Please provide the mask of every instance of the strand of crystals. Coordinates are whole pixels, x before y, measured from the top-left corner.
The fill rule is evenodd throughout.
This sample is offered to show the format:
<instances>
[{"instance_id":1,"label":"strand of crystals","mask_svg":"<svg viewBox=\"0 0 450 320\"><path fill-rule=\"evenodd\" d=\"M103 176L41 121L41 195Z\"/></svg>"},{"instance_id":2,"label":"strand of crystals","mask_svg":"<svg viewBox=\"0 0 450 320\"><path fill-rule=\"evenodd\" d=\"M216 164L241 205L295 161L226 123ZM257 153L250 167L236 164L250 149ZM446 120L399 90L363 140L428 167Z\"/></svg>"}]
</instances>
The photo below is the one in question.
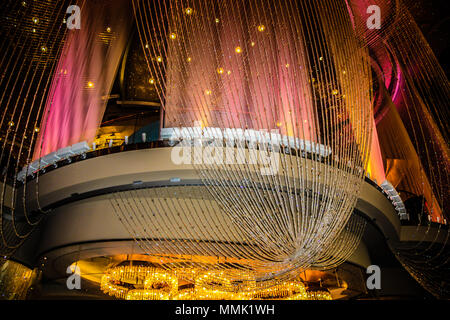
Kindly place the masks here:
<instances>
[{"instance_id":1,"label":"strand of crystals","mask_svg":"<svg viewBox=\"0 0 450 320\"><path fill-rule=\"evenodd\" d=\"M294 154L279 153L280 145L271 140L269 155L280 160L277 169L264 175L261 163L251 163L248 158L249 150L243 145L232 148L244 159L242 164L203 163L194 158L194 166L210 193L233 224L233 231L220 231L246 244L245 257L253 260L253 269L260 280L289 275L291 271L305 269L318 262L326 264L324 256L333 254L331 244L338 240L353 210L364 173L371 132L371 83L367 52L354 35L344 1L305 1L281 3L276 1L146 1L134 0L133 4L139 32L153 81L161 98L168 127L208 127L275 130L284 136L311 142L312 150L308 158L302 155L302 145L289 143L290 150L295 150ZM333 155L326 157L319 156L319 144L330 148ZM205 247L191 241L187 251ZM192 146L194 153L197 147L203 155L207 147L201 144ZM223 246L216 244L210 247L222 254Z\"/></svg>"},{"instance_id":2,"label":"strand of crystals","mask_svg":"<svg viewBox=\"0 0 450 320\"><path fill-rule=\"evenodd\" d=\"M409 273L430 292L437 297L449 298L449 290L441 284L448 282L448 272L450 260L450 253L448 248L450 231L444 225L449 219L448 213L449 177L449 166L448 129L446 125L449 115L448 101L450 94L450 84L444 71L410 12L406 1L398 1L390 22L378 31L372 33L379 43L378 47L387 47L396 61L400 86L398 93L389 98L392 102L390 106L401 120L401 126L408 131L406 135L409 141L401 141L397 138L399 129L394 126L385 129L395 140L395 145L389 145L389 141L385 141L385 148L392 148L419 167L415 174L407 173L402 180L401 187L417 195L422 195L424 199L419 210L430 214L423 220L420 214L415 237L416 241L408 243L390 243L393 252ZM432 240L427 239L430 229L437 233Z\"/></svg>"}]
</instances>

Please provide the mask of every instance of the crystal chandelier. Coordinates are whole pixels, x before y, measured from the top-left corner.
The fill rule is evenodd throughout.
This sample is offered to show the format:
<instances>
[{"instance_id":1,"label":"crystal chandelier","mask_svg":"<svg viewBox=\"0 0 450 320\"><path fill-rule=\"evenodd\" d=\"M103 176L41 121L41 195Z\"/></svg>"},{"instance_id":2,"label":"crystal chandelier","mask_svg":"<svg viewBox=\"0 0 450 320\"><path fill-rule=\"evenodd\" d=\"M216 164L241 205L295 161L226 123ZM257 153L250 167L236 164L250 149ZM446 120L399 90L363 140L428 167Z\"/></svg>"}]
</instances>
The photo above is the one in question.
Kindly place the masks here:
<instances>
[{"instance_id":1,"label":"crystal chandelier","mask_svg":"<svg viewBox=\"0 0 450 320\"><path fill-rule=\"evenodd\" d=\"M269 288L272 280L288 280L304 269L333 267L346 260L356 247L347 243L358 244L364 223L350 220L363 180L367 162L373 121L371 106L371 76L367 49L356 36L344 0L282 2L269 0L243 0L191 1L188 7L182 0L156 1L134 0L133 5L142 45L146 55L150 73L161 99L165 114L165 127L177 129L181 135L173 141L190 160L204 186L189 186L189 196L179 197L184 191L172 187L168 190L141 190L112 195L112 204L122 222L147 253L178 257L167 268L174 269L186 264L204 271L233 268L239 271L233 277L246 283L266 283ZM147 219L150 214L163 218Z\"/></svg>"}]
</instances>

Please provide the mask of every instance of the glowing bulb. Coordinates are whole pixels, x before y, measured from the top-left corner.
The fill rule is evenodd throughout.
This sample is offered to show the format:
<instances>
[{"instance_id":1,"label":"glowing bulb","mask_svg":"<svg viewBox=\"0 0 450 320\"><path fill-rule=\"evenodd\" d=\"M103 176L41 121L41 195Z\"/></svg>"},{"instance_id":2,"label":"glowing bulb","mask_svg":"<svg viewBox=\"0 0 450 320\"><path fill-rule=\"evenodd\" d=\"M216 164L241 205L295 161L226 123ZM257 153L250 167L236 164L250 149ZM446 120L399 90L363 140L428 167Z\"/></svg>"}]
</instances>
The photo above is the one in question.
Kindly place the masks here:
<instances>
[{"instance_id":1,"label":"glowing bulb","mask_svg":"<svg viewBox=\"0 0 450 320\"><path fill-rule=\"evenodd\" d=\"M191 62L192 58L191 60L191 57L188 57L187 60L187 62Z\"/></svg>"},{"instance_id":2,"label":"glowing bulb","mask_svg":"<svg viewBox=\"0 0 450 320\"><path fill-rule=\"evenodd\" d=\"M145 48L148 49L149 47L149 45L147 44L145 44Z\"/></svg>"},{"instance_id":3,"label":"glowing bulb","mask_svg":"<svg viewBox=\"0 0 450 320\"><path fill-rule=\"evenodd\" d=\"M87 83L87 85L89 88L93 88L94 87L94 83L90 81Z\"/></svg>"},{"instance_id":4,"label":"glowing bulb","mask_svg":"<svg viewBox=\"0 0 450 320\"><path fill-rule=\"evenodd\" d=\"M239 54L243 51L242 50L240 46L238 46L235 48L235 52Z\"/></svg>"},{"instance_id":5,"label":"glowing bulb","mask_svg":"<svg viewBox=\"0 0 450 320\"><path fill-rule=\"evenodd\" d=\"M289 68L289 64L288 63L284 66L287 68Z\"/></svg>"},{"instance_id":6,"label":"glowing bulb","mask_svg":"<svg viewBox=\"0 0 450 320\"><path fill-rule=\"evenodd\" d=\"M337 95L338 94L338 90L336 89L335 88L332 92L333 95Z\"/></svg>"},{"instance_id":7,"label":"glowing bulb","mask_svg":"<svg viewBox=\"0 0 450 320\"><path fill-rule=\"evenodd\" d=\"M42 46L41 49L42 52L46 52L47 50L48 49L44 46Z\"/></svg>"},{"instance_id":8,"label":"glowing bulb","mask_svg":"<svg viewBox=\"0 0 450 320\"><path fill-rule=\"evenodd\" d=\"M219 23L220 21L217 17L215 20L216 23Z\"/></svg>"},{"instance_id":9,"label":"glowing bulb","mask_svg":"<svg viewBox=\"0 0 450 320\"><path fill-rule=\"evenodd\" d=\"M217 70L218 75L219 74L223 74L224 73L224 69L221 67L220 66Z\"/></svg>"},{"instance_id":10,"label":"glowing bulb","mask_svg":"<svg viewBox=\"0 0 450 320\"><path fill-rule=\"evenodd\" d=\"M229 71L228 69L227 74L230 75L231 73L230 69Z\"/></svg>"},{"instance_id":11,"label":"glowing bulb","mask_svg":"<svg viewBox=\"0 0 450 320\"><path fill-rule=\"evenodd\" d=\"M318 60L323 61L323 57L322 56L318 58L320 59Z\"/></svg>"},{"instance_id":12,"label":"glowing bulb","mask_svg":"<svg viewBox=\"0 0 450 320\"><path fill-rule=\"evenodd\" d=\"M36 31L35 27L34 29L33 27L32 32L35 33Z\"/></svg>"},{"instance_id":13,"label":"glowing bulb","mask_svg":"<svg viewBox=\"0 0 450 320\"><path fill-rule=\"evenodd\" d=\"M37 133L41 132L40 131L40 128L37 127L33 130Z\"/></svg>"},{"instance_id":14,"label":"glowing bulb","mask_svg":"<svg viewBox=\"0 0 450 320\"><path fill-rule=\"evenodd\" d=\"M36 25L39 21L39 19L37 18L33 18L33 21Z\"/></svg>"},{"instance_id":15,"label":"glowing bulb","mask_svg":"<svg viewBox=\"0 0 450 320\"><path fill-rule=\"evenodd\" d=\"M155 82L156 81L152 78L150 78L149 81L150 84L154 84Z\"/></svg>"},{"instance_id":16,"label":"glowing bulb","mask_svg":"<svg viewBox=\"0 0 450 320\"><path fill-rule=\"evenodd\" d=\"M159 56L155 59L159 62L162 62L162 58L163 57Z\"/></svg>"},{"instance_id":17,"label":"glowing bulb","mask_svg":"<svg viewBox=\"0 0 450 320\"><path fill-rule=\"evenodd\" d=\"M265 26L261 24L261 25L258 26L258 31L261 32L265 31Z\"/></svg>"},{"instance_id":18,"label":"glowing bulb","mask_svg":"<svg viewBox=\"0 0 450 320\"><path fill-rule=\"evenodd\" d=\"M170 39L175 40L177 36L175 33L171 33L170 35Z\"/></svg>"},{"instance_id":19,"label":"glowing bulb","mask_svg":"<svg viewBox=\"0 0 450 320\"><path fill-rule=\"evenodd\" d=\"M189 7L185 9L185 13L188 15L191 15L193 13L193 9Z\"/></svg>"},{"instance_id":20,"label":"glowing bulb","mask_svg":"<svg viewBox=\"0 0 450 320\"><path fill-rule=\"evenodd\" d=\"M251 42L251 45L252 47L255 46L255 42Z\"/></svg>"},{"instance_id":21,"label":"glowing bulb","mask_svg":"<svg viewBox=\"0 0 450 320\"><path fill-rule=\"evenodd\" d=\"M111 32L111 28L109 27L108 26L106 30L108 33Z\"/></svg>"},{"instance_id":22,"label":"glowing bulb","mask_svg":"<svg viewBox=\"0 0 450 320\"><path fill-rule=\"evenodd\" d=\"M212 91L208 89L209 90L205 90L205 94L207 95L211 95Z\"/></svg>"},{"instance_id":23,"label":"glowing bulb","mask_svg":"<svg viewBox=\"0 0 450 320\"><path fill-rule=\"evenodd\" d=\"M14 122L12 121L11 121L7 124L11 127L14 126Z\"/></svg>"}]
</instances>

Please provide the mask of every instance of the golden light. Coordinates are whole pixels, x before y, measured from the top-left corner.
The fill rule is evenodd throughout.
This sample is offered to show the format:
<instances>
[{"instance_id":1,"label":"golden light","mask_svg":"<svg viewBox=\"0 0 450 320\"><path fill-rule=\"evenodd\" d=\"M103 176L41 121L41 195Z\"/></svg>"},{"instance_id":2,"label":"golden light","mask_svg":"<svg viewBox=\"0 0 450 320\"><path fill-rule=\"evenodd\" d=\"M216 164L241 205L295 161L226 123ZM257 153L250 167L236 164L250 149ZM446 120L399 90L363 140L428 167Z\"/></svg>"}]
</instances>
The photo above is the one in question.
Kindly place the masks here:
<instances>
[{"instance_id":1,"label":"golden light","mask_svg":"<svg viewBox=\"0 0 450 320\"><path fill-rule=\"evenodd\" d=\"M212 91L208 89L206 90L205 91L206 96L207 95L211 95Z\"/></svg>"},{"instance_id":2,"label":"golden light","mask_svg":"<svg viewBox=\"0 0 450 320\"><path fill-rule=\"evenodd\" d=\"M89 88L93 88L94 87L94 83L90 81L87 83L87 85Z\"/></svg>"},{"instance_id":3,"label":"golden light","mask_svg":"<svg viewBox=\"0 0 450 320\"><path fill-rule=\"evenodd\" d=\"M42 46L41 49L42 52L46 52L47 50L48 49L44 46Z\"/></svg>"},{"instance_id":4,"label":"golden light","mask_svg":"<svg viewBox=\"0 0 450 320\"><path fill-rule=\"evenodd\" d=\"M174 33L171 33L170 35L170 39L175 40L177 37L178 36Z\"/></svg>"},{"instance_id":5,"label":"golden light","mask_svg":"<svg viewBox=\"0 0 450 320\"><path fill-rule=\"evenodd\" d=\"M39 133L40 132L40 128L36 127L34 130L34 132Z\"/></svg>"},{"instance_id":6,"label":"golden light","mask_svg":"<svg viewBox=\"0 0 450 320\"><path fill-rule=\"evenodd\" d=\"M156 58L157 62L162 62L162 57L161 56L157 56Z\"/></svg>"},{"instance_id":7,"label":"golden light","mask_svg":"<svg viewBox=\"0 0 450 320\"><path fill-rule=\"evenodd\" d=\"M34 19L33 17L33 23L37 24L39 21L39 19L35 17Z\"/></svg>"},{"instance_id":8,"label":"golden light","mask_svg":"<svg viewBox=\"0 0 450 320\"><path fill-rule=\"evenodd\" d=\"M219 74L223 74L224 73L224 69L222 67L218 67L220 68L217 68L217 73Z\"/></svg>"},{"instance_id":9,"label":"golden light","mask_svg":"<svg viewBox=\"0 0 450 320\"><path fill-rule=\"evenodd\" d=\"M252 47L255 46L255 42L252 41L251 44Z\"/></svg>"},{"instance_id":10,"label":"golden light","mask_svg":"<svg viewBox=\"0 0 450 320\"><path fill-rule=\"evenodd\" d=\"M332 92L333 95L337 95L338 94L338 90L336 89L335 88Z\"/></svg>"},{"instance_id":11,"label":"golden light","mask_svg":"<svg viewBox=\"0 0 450 320\"><path fill-rule=\"evenodd\" d=\"M238 46L235 48L235 52L239 54L243 51L242 50L240 46Z\"/></svg>"},{"instance_id":12,"label":"golden light","mask_svg":"<svg viewBox=\"0 0 450 320\"><path fill-rule=\"evenodd\" d=\"M229 71L228 69L227 74L230 75L231 73L230 69Z\"/></svg>"},{"instance_id":13,"label":"golden light","mask_svg":"<svg viewBox=\"0 0 450 320\"><path fill-rule=\"evenodd\" d=\"M261 25L258 26L258 31L260 32L264 32L265 30L265 26L261 24Z\"/></svg>"},{"instance_id":14,"label":"golden light","mask_svg":"<svg viewBox=\"0 0 450 320\"><path fill-rule=\"evenodd\" d=\"M203 271L193 268L181 268L171 271L157 267L133 265L122 265L107 269L101 278L100 289L106 294L120 299L131 300L242 300L265 299L306 300L331 300L331 295L326 288L307 288L299 277L291 281L284 281L276 280L271 285L260 287L251 277L251 273L247 274L249 280L244 283L235 282L236 273L241 274L242 272L235 269ZM187 283L191 284L187 288L182 286Z\"/></svg>"},{"instance_id":15,"label":"golden light","mask_svg":"<svg viewBox=\"0 0 450 320\"><path fill-rule=\"evenodd\" d=\"M14 126L15 123L13 121L9 121L8 124L10 127Z\"/></svg>"},{"instance_id":16,"label":"golden light","mask_svg":"<svg viewBox=\"0 0 450 320\"><path fill-rule=\"evenodd\" d=\"M216 23L219 23L220 21L217 17L215 20Z\"/></svg>"},{"instance_id":17,"label":"golden light","mask_svg":"<svg viewBox=\"0 0 450 320\"><path fill-rule=\"evenodd\" d=\"M149 81L149 83L153 85L155 82L156 81L152 78L150 78Z\"/></svg>"},{"instance_id":18,"label":"golden light","mask_svg":"<svg viewBox=\"0 0 450 320\"><path fill-rule=\"evenodd\" d=\"M187 62L191 62L192 58L191 60L191 57L188 57L187 60Z\"/></svg>"},{"instance_id":19,"label":"golden light","mask_svg":"<svg viewBox=\"0 0 450 320\"><path fill-rule=\"evenodd\" d=\"M193 13L193 9L189 7L185 9L185 13L188 15L191 15Z\"/></svg>"},{"instance_id":20,"label":"golden light","mask_svg":"<svg viewBox=\"0 0 450 320\"><path fill-rule=\"evenodd\" d=\"M108 33L111 32L111 28L109 27L108 26L106 30Z\"/></svg>"}]
</instances>

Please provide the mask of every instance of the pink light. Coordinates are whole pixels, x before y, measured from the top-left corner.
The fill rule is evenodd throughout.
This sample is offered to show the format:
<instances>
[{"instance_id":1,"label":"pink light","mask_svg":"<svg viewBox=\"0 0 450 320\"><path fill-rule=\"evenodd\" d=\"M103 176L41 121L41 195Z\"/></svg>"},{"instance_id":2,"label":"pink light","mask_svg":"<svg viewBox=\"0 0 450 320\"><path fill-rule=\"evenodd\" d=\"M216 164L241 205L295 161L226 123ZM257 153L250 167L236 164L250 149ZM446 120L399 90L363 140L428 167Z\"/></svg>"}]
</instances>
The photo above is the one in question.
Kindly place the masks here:
<instances>
[{"instance_id":1,"label":"pink light","mask_svg":"<svg viewBox=\"0 0 450 320\"><path fill-rule=\"evenodd\" d=\"M107 100L101 98L109 94L128 33L128 28L131 21L128 8L128 2L124 0L114 1L114 6L105 5L103 2L81 1L81 29L68 30L63 50L53 77L50 93L47 99L40 134L38 138L33 158L36 159L61 148L82 141L92 142L102 119ZM107 31L107 21L115 21L113 30Z\"/></svg>"}]
</instances>

